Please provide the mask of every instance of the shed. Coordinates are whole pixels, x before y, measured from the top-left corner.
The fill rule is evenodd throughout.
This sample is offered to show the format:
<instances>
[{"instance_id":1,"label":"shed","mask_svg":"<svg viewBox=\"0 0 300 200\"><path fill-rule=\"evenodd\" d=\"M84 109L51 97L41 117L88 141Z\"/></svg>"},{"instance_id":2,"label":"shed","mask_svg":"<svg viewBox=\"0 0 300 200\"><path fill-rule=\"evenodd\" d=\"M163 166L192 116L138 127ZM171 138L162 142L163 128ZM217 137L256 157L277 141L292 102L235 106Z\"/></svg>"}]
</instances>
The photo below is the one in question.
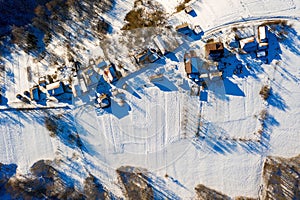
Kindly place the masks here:
<instances>
[{"instance_id":1,"label":"shed","mask_svg":"<svg viewBox=\"0 0 300 200\"><path fill-rule=\"evenodd\" d=\"M79 79L77 78L75 78L73 79L72 90L74 97L81 96L81 89L79 83Z\"/></svg>"},{"instance_id":2,"label":"shed","mask_svg":"<svg viewBox=\"0 0 300 200\"><path fill-rule=\"evenodd\" d=\"M44 77L40 77L39 80L39 86L45 87L47 83L45 75Z\"/></svg>"},{"instance_id":3,"label":"shed","mask_svg":"<svg viewBox=\"0 0 300 200\"><path fill-rule=\"evenodd\" d=\"M246 38L242 39L239 41L240 45L240 48L246 52L252 52L257 50L257 43L254 36L253 36Z\"/></svg>"},{"instance_id":4,"label":"shed","mask_svg":"<svg viewBox=\"0 0 300 200\"><path fill-rule=\"evenodd\" d=\"M46 85L46 88L48 92L51 96L54 96L59 95L64 93L63 85L62 82L58 81L60 82L56 82Z\"/></svg>"},{"instance_id":5,"label":"shed","mask_svg":"<svg viewBox=\"0 0 300 200\"><path fill-rule=\"evenodd\" d=\"M202 28L198 25L196 25L193 30L196 35L201 34L199 33L203 32Z\"/></svg>"},{"instance_id":6,"label":"shed","mask_svg":"<svg viewBox=\"0 0 300 200\"><path fill-rule=\"evenodd\" d=\"M267 27L265 26L259 26L258 29L258 37L259 43L264 43L268 42L267 33Z\"/></svg>"},{"instance_id":7,"label":"shed","mask_svg":"<svg viewBox=\"0 0 300 200\"><path fill-rule=\"evenodd\" d=\"M192 12L193 10L194 9L190 6L188 6L185 8L185 12L188 14Z\"/></svg>"},{"instance_id":8,"label":"shed","mask_svg":"<svg viewBox=\"0 0 300 200\"><path fill-rule=\"evenodd\" d=\"M84 93L88 91L87 85L86 84L84 80L85 79L79 79L79 84L82 92Z\"/></svg>"},{"instance_id":9,"label":"shed","mask_svg":"<svg viewBox=\"0 0 300 200\"><path fill-rule=\"evenodd\" d=\"M223 57L224 53L224 47L222 42L213 42L211 43L207 43L205 46L205 52L206 58L210 59L210 58L214 60L214 59L218 59L222 57Z\"/></svg>"}]
</instances>

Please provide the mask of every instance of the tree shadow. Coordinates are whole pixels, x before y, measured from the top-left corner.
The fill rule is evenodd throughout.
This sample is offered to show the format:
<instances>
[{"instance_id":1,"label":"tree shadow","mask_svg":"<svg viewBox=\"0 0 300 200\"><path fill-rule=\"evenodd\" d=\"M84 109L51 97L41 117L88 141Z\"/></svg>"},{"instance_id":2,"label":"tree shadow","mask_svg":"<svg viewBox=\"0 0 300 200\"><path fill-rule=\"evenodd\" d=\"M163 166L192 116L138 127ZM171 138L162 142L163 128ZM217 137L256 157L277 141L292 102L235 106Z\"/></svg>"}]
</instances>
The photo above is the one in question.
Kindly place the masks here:
<instances>
[{"instance_id":1,"label":"tree shadow","mask_svg":"<svg viewBox=\"0 0 300 200\"><path fill-rule=\"evenodd\" d=\"M300 36L296 30L291 26L285 26L286 36L283 37L281 41L285 46L288 49L296 55L300 56L300 50L299 46L297 46L295 42L300 40Z\"/></svg>"},{"instance_id":2,"label":"tree shadow","mask_svg":"<svg viewBox=\"0 0 300 200\"><path fill-rule=\"evenodd\" d=\"M271 115L268 112L265 119L261 120L262 128L261 132L254 134L258 134L254 138L250 139L240 138L231 137L228 133L221 128L209 123L204 120L199 133L192 141L193 146L200 151L203 151L207 153L222 154L222 155L231 154L235 152L239 151L240 147L244 151L248 153L255 154L262 154L266 152L270 147L269 143L270 139L270 134L272 133L273 127L276 127L280 125L278 121Z\"/></svg>"},{"instance_id":3,"label":"tree shadow","mask_svg":"<svg viewBox=\"0 0 300 200\"><path fill-rule=\"evenodd\" d=\"M154 192L154 199L180 199L178 195L172 191L168 189L167 185L165 180L161 178L150 172L146 173L148 174L143 175L146 180L153 190ZM186 188L178 181L171 177L171 180L176 184L181 187Z\"/></svg>"},{"instance_id":4,"label":"tree shadow","mask_svg":"<svg viewBox=\"0 0 300 200\"><path fill-rule=\"evenodd\" d=\"M221 59L221 63L220 61L219 64L218 69L223 72L223 78L230 77L234 75L238 77L239 78L245 78L251 76L256 79L258 79L257 74L257 73L261 73L264 71L263 70L260 65L255 62L255 56L252 55L254 54L241 55L237 54L233 54Z\"/></svg>"},{"instance_id":5,"label":"tree shadow","mask_svg":"<svg viewBox=\"0 0 300 200\"><path fill-rule=\"evenodd\" d=\"M288 107L285 101L279 94L280 93L276 93L272 90L274 89L271 89L270 94L267 100L267 101L270 105L283 111L287 111L285 110L289 108Z\"/></svg>"}]
</instances>

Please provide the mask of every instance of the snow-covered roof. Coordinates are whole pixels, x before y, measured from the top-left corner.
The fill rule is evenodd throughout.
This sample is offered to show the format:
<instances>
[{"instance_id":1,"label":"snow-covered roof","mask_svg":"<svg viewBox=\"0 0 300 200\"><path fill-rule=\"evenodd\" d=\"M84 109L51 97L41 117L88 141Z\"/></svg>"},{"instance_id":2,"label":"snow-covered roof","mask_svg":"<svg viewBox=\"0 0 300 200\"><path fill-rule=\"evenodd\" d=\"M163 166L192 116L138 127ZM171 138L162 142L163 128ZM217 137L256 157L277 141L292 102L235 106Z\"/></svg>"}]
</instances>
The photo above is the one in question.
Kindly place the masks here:
<instances>
[{"instance_id":1,"label":"snow-covered roof","mask_svg":"<svg viewBox=\"0 0 300 200\"><path fill-rule=\"evenodd\" d=\"M46 85L46 89L47 89L49 94L52 95L59 95L64 93L64 91L63 87L62 82L58 81L60 82L56 82Z\"/></svg>"},{"instance_id":2,"label":"snow-covered roof","mask_svg":"<svg viewBox=\"0 0 300 200\"><path fill-rule=\"evenodd\" d=\"M257 47L257 43L254 36L246 38L240 40L240 48L244 50L256 49L255 48Z\"/></svg>"}]
</instances>

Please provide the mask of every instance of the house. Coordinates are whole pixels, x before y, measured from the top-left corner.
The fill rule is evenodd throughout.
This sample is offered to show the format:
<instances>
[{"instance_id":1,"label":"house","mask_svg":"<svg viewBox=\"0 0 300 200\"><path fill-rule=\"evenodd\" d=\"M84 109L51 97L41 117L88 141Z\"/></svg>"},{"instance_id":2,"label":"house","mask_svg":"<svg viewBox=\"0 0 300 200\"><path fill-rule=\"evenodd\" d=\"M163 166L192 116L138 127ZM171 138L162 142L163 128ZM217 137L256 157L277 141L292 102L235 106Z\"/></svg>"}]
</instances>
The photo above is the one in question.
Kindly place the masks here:
<instances>
[{"instance_id":1,"label":"house","mask_svg":"<svg viewBox=\"0 0 300 200\"><path fill-rule=\"evenodd\" d=\"M191 31L190 26L186 21L185 23L184 23L180 25L176 26L176 28L175 28L177 32L179 32L185 35L189 35Z\"/></svg>"},{"instance_id":2,"label":"house","mask_svg":"<svg viewBox=\"0 0 300 200\"><path fill-rule=\"evenodd\" d=\"M185 53L184 57L185 69L185 70L188 75L191 74L199 74L198 66L197 63L197 59L196 52L192 50L188 53Z\"/></svg>"},{"instance_id":3,"label":"house","mask_svg":"<svg viewBox=\"0 0 300 200\"><path fill-rule=\"evenodd\" d=\"M224 53L224 47L222 42L210 42L212 43L207 43L205 46L205 57L208 59L217 60L223 57Z\"/></svg>"},{"instance_id":4,"label":"house","mask_svg":"<svg viewBox=\"0 0 300 200\"><path fill-rule=\"evenodd\" d=\"M109 66L104 69L103 76L104 80L109 83L112 83L118 80L116 69L115 69L114 65L111 65Z\"/></svg>"},{"instance_id":5,"label":"house","mask_svg":"<svg viewBox=\"0 0 300 200\"><path fill-rule=\"evenodd\" d=\"M258 29L258 39L259 43L266 43L268 42L267 33L267 27L265 26L259 26Z\"/></svg>"},{"instance_id":6,"label":"house","mask_svg":"<svg viewBox=\"0 0 300 200\"><path fill-rule=\"evenodd\" d=\"M60 82L56 82L46 85L46 89L48 92L50 96L55 96L60 95L64 93L63 84L63 83L59 81Z\"/></svg>"},{"instance_id":7,"label":"house","mask_svg":"<svg viewBox=\"0 0 300 200\"><path fill-rule=\"evenodd\" d=\"M157 36L153 39L156 46L157 46L159 50L162 54L163 55L166 53L168 48L165 43L160 36Z\"/></svg>"},{"instance_id":8,"label":"house","mask_svg":"<svg viewBox=\"0 0 300 200\"><path fill-rule=\"evenodd\" d=\"M222 78L223 73L220 71L213 71L215 72L210 72L209 76L211 80L215 79L216 78Z\"/></svg>"},{"instance_id":9,"label":"house","mask_svg":"<svg viewBox=\"0 0 300 200\"><path fill-rule=\"evenodd\" d=\"M254 36L253 36L246 38L242 39L239 41L240 47L243 50L248 53L251 52L253 52L257 50L258 45L256 41Z\"/></svg>"},{"instance_id":10,"label":"house","mask_svg":"<svg viewBox=\"0 0 300 200\"><path fill-rule=\"evenodd\" d=\"M193 80L198 81L200 73L199 68L199 58L197 56L195 51L191 50L189 53L185 53L184 58L185 70L187 74L188 77Z\"/></svg>"},{"instance_id":11,"label":"house","mask_svg":"<svg viewBox=\"0 0 300 200\"><path fill-rule=\"evenodd\" d=\"M151 49L148 49L144 51L136 56L135 57L136 60L138 64L145 64L152 63L159 59L159 57L157 53L155 51Z\"/></svg>"},{"instance_id":12,"label":"house","mask_svg":"<svg viewBox=\"0 0 300 200\"><path fill-rule=\"evenodd\" d=\"M196 25L193 30L196 35L201 34L199 33L203 32L202 28L198 25Z\"/></svg>"}]
</instances>

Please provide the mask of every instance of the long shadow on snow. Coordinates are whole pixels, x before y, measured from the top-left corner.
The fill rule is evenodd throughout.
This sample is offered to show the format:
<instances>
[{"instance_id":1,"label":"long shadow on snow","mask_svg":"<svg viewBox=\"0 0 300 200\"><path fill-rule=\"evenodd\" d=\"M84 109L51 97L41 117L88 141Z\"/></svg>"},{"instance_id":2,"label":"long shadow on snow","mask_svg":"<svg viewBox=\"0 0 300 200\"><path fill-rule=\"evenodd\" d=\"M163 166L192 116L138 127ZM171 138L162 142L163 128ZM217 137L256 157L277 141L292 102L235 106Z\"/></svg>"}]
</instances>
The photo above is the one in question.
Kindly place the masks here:
<instances>
[{"instance_id":1,"label":"long shadow on snow","mask_svg":"<svg viewBox=\"0 0 300 200\"><path fill-rule=\"evenodd\" d=\"M267 100L267 101L270 105L283 111L286 111L284 110L288 109L288 107L286 103L283 98L278 94L280 93L275 93L271 87L271 89L270 94L268 99Z\"/></svg>"},{"instance_id":2,"label":"long shadow on snow","mask_svg":"<svg viewBox=\"0 0 300 200\"><path fill-rule=\"evenodd\" d=\"M166 185L166 181L150 172L149 173L147 176L144 175L149 185L153 188L154 194L154 199L180 199L173 191L169 190L167 186ZM181 183L176 180L172 179L173 183L174 182L181 187L183 187L185 188Z\"/></svg>"},{"instance_id":3,"label":"long shadow on snow","mask_svg":"<svg viewBox=\"0 0 300 200\"><path fill-rule=\"evenodd\" d=\"M192 143L197 150L203 151L207 153L224 154L230 154L236 152L241 147L245 152L253 154L262 154L268 150L269 148L270 135L274 126L279 126L279 123L272 115L268 114L266 118L262 123L263 127L264 127L259 140L244 140L231 138L228 134L219 128L212 126L205 128L203 128L200 136L193 139Z\"/></svg>"},{"instance_id":4,"label":"long shadow on snow","mask_svg":"<svg viewBox=\"0 0 300 200\"><path fill-rule=\"evenodd\" d=\"M300 40L300 36L294 28L290 27L286 27L286 30L288 34L287 33L287 37L285 37L282 41L282 42L285 46L288 49L296 55L300 56L300 46L296 44L297 43L295 42Z\"/></svg>"}]
</instances>

